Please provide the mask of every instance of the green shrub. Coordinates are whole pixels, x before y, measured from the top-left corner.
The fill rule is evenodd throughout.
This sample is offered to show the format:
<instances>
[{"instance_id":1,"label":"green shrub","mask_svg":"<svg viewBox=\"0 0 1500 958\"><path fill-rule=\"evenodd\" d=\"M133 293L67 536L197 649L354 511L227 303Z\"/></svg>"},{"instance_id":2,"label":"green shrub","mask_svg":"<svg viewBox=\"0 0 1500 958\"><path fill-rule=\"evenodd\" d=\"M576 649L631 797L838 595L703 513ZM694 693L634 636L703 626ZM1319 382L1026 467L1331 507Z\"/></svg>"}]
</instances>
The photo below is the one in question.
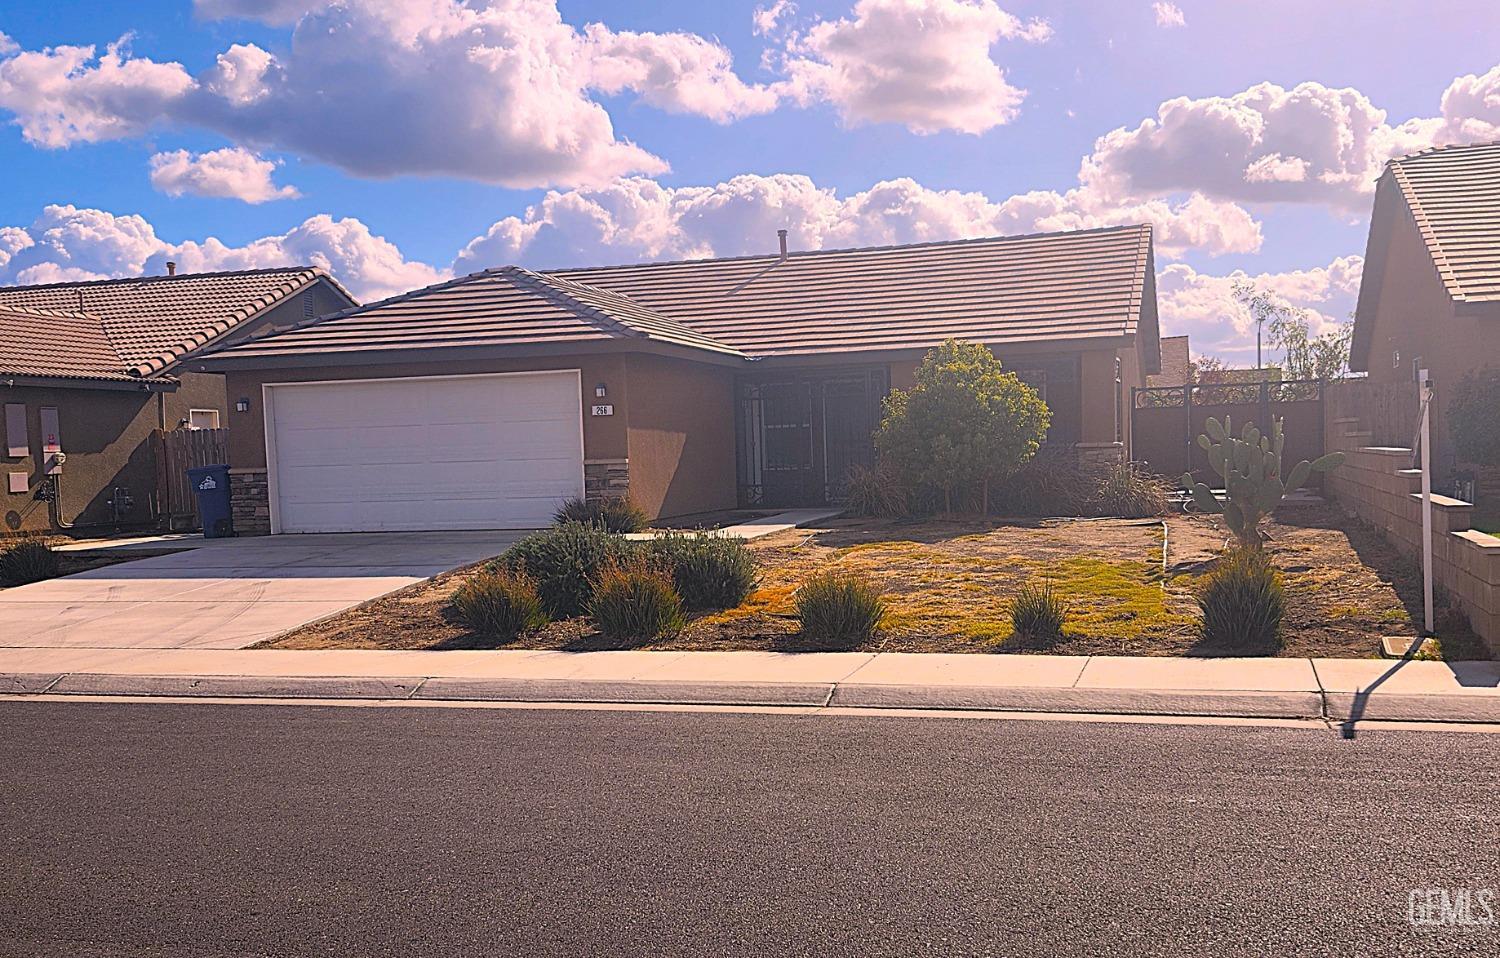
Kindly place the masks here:
<instances>
[{"instance_id":1,"label":"green shrub","mask_svg":"<svg viewBox=\"0 0 1500 958\"><path fill-rule=\"evenodd\" d=\"M853 648L870 641L886 610L880 587L860 574L829 571L814 575L802 584L795 595L795 611L804 638L828 648Z\"/></svg>"},{"instance_id":2,"label":"green shrub","mask_svg":"<svg viewBox=\"0 0 1500 958\"><path fill-rule=\"evenodd\" d=\"M1209 644L1244 650L1272 649L1280 644L1280 629L1285 607L1285 600L1280 574L1264 554L1256 550L1241 548L1224 554L1198 587L1196 598L1203 615L1203 636Z\"/></svg>"},{"instance_id":3,"label":"green shrub","mask_svg":"<svg viewBox=\"0 0 1500 958\"><path fill-rule=\"evenodd\" d=\"M1500 406L1500 369L1486 368L1465 374L1454 387L1448 407L1449 422L1455 451L1461 461L1486 466L1500 466L1500 416L1495 415Z\"/></svg>"},{"instance_id":4,"label":"green shrub","mask_svg":"<svg viewBox=\"0 0 1500 958\"><path fill-rule=\"evenodd\" d=\"M514 572L523 571L534 579L545 611L554 618L566 618L582 614L588 605L594 579L607 564L619 561L639 550L637 544L596 526L577 522L565 522L551 528L528 536L517 542L500 558L499 566Z\"/></svg>"},{"instance_id":5,"label":"green shrub","mask_svg":"<svg viewBox=\"0 0 1500 958\"><path fill-rule=\"evenodd\" d=\"M620 533L635 533L646 527L648 520L647 514L627 497L586 500L579 498L568 499L554 514L554 521L559 524L575 522L599 527L609 532Z\"/></svg>"},{"instance_id":6,"label":"green shrub","mask_svg":"<svg viewBox=\"0 0 1500 958\"><path fill-rule=\"evenodd\" d=\"M5 547L0 552L0 583L9 586L21 585L58 577L61 573L60 556L44 541L37 538L22 538Z\"/></svg>"},{"instance_id":7,"label":"green shrub","mask_svg":"<svg viewBox=\"0 0 1500 958\"><path fill-rule=\"evenodd\" d=\"M904 485L891 469L883 466L869 467L855 463L847 472L845 484L845 503L847 511L854 516L905 517L911 512L908 493Z\"/></svg>"},{"instance_id":8,"label":"green shrub","mask_svg":"<svg viewBox=\"0 0 1500 958\"><path fill-rule=\"evenodd\" d=\"M677 634L685 623L681 601L668 571L640 556L621 562L611 562L599 574L594 583L589 611L599 632L613 641L639 641Z\"/></svg>"},{"instance_id":9,"label":"green shrub","mask_svg":"<svg viewBox=\"0 0 1500 958\"><path fill-rule=\"evenodd\" d=\"M1133 463L1119 463L1111 466L1097 475L1088 504L1091 515L1124 518L1145 518L1165 515L1168 509L1168 483L1163 479L1145 472Z\"/></svg>"},{"instance_id":10,"label":"green shrub","mask_svg":"<svg viewBox=\"0 0 1500 958\"><path fill-rule=\"evenodd\" d=\"M1090 497L1097 485L1096 478L1080 467L1072 450L1044 447L1036 456L1001 482L991 496L991 513L1005 516L1079 516L1085 513Z\"/></svg>"},{"instance_id":11,"label":"green shrub","mask_svg":"<svg viewBox=\"0 0 1500 958\"><path fill-rule=\"evenodd\" d=\"M524 572L501 568L482 571L472 576L457 589L451 599L451 607L459 619L476 634L497 640L497 644L512 641L524 633L539 629L548 623L534 580Z\"/></svg>"},{"instance_id":12,"label":"green shrub","mask_svg":"<svg viewBox=\"0 0 1500 958\"><path fill-rule=\"evenodd\" d=\"M1017 638L1027 641L1051 644L1061 638L1068 610L1065 604L1048 581L1041 584L1027 582L1017 593L1012 603L1011 616L1013 633Z\"/></svg>"},{"instance_id":13,"label":"green shrub","mask_svg":"<svg viewBox=\"0 0 1500 958\"><path fill-rule=\"evenodd\" d=\"M649 543L649 552L663 568L669 570L685 608L692 610L726 609L740 605L754 588L757 580L756 564L753 554L743 540L702 531L692 533L668 532Z\"/></svg>"}]
</instances>

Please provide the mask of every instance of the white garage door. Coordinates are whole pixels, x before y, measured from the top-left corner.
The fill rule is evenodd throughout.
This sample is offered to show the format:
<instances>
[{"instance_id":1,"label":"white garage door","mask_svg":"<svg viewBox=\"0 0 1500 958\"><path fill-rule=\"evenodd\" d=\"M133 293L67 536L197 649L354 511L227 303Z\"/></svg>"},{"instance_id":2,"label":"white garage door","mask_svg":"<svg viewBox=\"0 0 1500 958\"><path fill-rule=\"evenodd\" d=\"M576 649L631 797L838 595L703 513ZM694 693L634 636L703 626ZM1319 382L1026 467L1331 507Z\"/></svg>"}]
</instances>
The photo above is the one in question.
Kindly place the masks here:
<instances>
[{"instance_id":1,"label":"white garage door","mask_svg":"<svg viewBox=\"0 0 1500 958\"><path fill-rule=\"evenodd\" d=\"M580 378L577 371L277 385L268 389L275 528L282 532L324 532L527 528L547 525L562 500L583 494Z\"/></svg>"}]
</instances>

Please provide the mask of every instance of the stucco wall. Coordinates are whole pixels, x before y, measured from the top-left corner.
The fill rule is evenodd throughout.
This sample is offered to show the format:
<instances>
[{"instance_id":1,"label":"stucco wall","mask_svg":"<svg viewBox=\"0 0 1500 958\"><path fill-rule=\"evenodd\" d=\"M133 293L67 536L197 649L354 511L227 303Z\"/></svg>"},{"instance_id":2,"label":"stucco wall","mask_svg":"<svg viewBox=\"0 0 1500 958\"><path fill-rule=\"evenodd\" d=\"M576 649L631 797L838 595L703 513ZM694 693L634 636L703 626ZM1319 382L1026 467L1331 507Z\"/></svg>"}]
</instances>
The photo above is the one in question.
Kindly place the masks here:
<instances>
[{"instance_id":1,"label":"stucco wall","mask_svg":"<svg viewBox=\"0 0 1500 958\"><path fill-rule=\"evenodd\" d=\"M45 406L58 408L60 443L67 458L62 473L59 513L63 521L84 526L114 523L114 511L109 502L117 485L127 488L134 503L121 520L130 525L150 524L157 519L156 448L150 436L164 422L170 430L194 408L218 408L221 424L226 421L223 383L217 375L185 374L176 392L155 394L140 390L111 390L66 388L0 387L0 401L26 405L30 454L23 458L4 457L0 472L26 472L28 491L23 494L9 494L8 476L0 477L0 514L8 531L43 531L54 529L47 505L33 497L45 478L42 473L40 409Z\"/></svg>"},{"instance_id":2,"label":"stucco wall","mask_svg":"<svg viewBox=\"0 0 1500 958\"><path fill-rule=\"evenodd\" d=\"M1453 388L1466 372L1489 365L1500 366L1500 316L1461 315L1456 311L1408 208L1395 197L1371 227L1380 233L1371 240L1387 244L1384 268L1381 272L1367 356L1369 380L1380 383L1412 381L1412 362L1418 358L1431 371L1436 385L1433 436L1434 469L1441 477L1455 466L1448 429L1447 403ZM1394 358L1399 351L1399 366Z\"/></svg>"},{"instance_id":3,"label":"stucco wall","mask_svg":"<svg viewBox=\"0 0 1500 958\"><path fill-rule=\"evenodd\" d=\"M734 390L733 370L669 358L637 354L628 358L628 438L631 499L653 516L677 516L733 508L737 502Z\"/></svg>"}]
</instances>

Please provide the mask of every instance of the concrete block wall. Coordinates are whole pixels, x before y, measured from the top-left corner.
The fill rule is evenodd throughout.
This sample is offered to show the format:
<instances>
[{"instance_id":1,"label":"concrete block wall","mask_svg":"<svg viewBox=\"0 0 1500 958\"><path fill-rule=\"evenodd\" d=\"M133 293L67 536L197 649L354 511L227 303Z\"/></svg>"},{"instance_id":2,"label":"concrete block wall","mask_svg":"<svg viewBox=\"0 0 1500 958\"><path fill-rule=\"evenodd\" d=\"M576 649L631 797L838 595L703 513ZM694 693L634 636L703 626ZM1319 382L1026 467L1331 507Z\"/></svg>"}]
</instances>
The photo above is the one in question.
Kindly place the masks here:
<instances>
[{"instance_id":1,"label":"concrete block wall","mask_svg":"<svg viewBox=\"0 0 1500 958\"><path fill-rule=\"evenodd\" d=\"M1335 419L1326 433L1329 451L1344 451L1346 463L1326 476L1324 492L1380 531L1402 551L1420 562L1422 540L1420 470L1413 468L1413 450L1402 447L1369 445L1370 433L1361 431L1357 419ZM1500 655L1500 539L1472 529L1473 504L1434 493L1433 526L1434 582L1450 594L1467 616L1472 627L1496 655Z\"/></svg>"}]
</instances>

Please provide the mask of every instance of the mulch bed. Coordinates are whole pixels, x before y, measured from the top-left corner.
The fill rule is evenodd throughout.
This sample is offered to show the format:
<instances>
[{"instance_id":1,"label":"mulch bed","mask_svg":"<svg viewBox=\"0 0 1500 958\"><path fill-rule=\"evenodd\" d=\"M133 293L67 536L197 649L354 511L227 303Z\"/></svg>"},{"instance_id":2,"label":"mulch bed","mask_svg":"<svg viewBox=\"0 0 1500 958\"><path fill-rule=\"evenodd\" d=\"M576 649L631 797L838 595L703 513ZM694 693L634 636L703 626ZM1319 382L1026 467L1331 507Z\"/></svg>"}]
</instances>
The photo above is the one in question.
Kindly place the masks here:
<instances>
[{"instance_id":1,"label":"mulch bed","mask_svg":"<svg viewBox=\"0 0 1500 958\"><path fill-rule=\"evenodd\" d=\"M1165 569L1162 560L1163 520L832 520L819 529L793 530L751 542L762 572L758 588L740 608L697 616L679 636L632 647L677 650L807 650L791 614L794 590L810 573L826 568L858 569L885 583L890 611L871 648L892 651L1153 655L1377 656L1382 635L1414 635L1421 608L1418 570L1375 534L1323 505L1288 508L1269 526L1271 555L1284 574L1289 603L1282 646L1272 649L1215 648L1203 644L1193 588L1227 538L1221 524L1211 517L1174 515L1166 519L1168 547ZM449 595L476 566L451 572L263 644L275 648L451 649L487 646L453 619L446 608ZM1071 607L1064 640L1044 648L1018 643L1010 634L1007 603L1022 582L1048 579ZM584 650L615 648L581 618L558 622L506 648ZM1483 657L1483 643L1450 627L1445 649L1450 658Z\"/></svg>"}]
</instances>

